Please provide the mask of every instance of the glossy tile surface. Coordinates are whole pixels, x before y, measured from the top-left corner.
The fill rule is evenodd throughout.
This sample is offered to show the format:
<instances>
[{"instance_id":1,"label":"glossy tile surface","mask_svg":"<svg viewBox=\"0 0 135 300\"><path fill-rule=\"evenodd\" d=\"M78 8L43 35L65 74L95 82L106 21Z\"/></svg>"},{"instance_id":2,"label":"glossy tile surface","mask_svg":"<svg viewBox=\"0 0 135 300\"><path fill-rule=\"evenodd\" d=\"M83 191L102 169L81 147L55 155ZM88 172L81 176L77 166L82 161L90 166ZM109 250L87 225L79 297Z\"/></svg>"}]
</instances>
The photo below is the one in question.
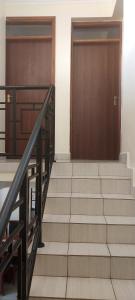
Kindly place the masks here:
<instances>
[{"instance_id":1,"label":"glossy tile surface","mask_svg":"<svg viewBox=\"0 0 135 300\"><path fill-rule=\"evenodd\" d=\"M83 299L102 300L100 299L109 300L115 300L115 298L112 286L110 280L105 279L81 278L68 278L67 291L66 299Z\"/></svg>"}]
</instances>

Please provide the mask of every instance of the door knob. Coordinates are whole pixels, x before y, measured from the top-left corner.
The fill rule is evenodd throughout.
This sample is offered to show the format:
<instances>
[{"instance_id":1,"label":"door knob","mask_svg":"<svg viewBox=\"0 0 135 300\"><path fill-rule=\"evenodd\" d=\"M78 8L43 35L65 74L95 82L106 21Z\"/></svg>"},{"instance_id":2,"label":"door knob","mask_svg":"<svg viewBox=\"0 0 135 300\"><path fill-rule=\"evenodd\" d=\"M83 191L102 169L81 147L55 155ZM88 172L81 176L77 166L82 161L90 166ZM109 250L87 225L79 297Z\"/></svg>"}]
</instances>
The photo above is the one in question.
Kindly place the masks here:
<instances>
[{"instance_id":1,"label":"door knob","mask_svg":"<svg viewBox=\"0 0 135 300\"><path fill-rule=\"evenodd\" d=\"M11 101L11 95L9 94L7 94L7 103L10 103Z\"/></svg>"},{"instance_id":2,"label":"door knob","mask_svg":"<svg viewBox=\"0 0 135 300\"><path fill-rule=\"evenodd\" d=\"M118 104L118 96L114 96L113 102L114 106L117 106Z\"/></svg>"}]
</instances>

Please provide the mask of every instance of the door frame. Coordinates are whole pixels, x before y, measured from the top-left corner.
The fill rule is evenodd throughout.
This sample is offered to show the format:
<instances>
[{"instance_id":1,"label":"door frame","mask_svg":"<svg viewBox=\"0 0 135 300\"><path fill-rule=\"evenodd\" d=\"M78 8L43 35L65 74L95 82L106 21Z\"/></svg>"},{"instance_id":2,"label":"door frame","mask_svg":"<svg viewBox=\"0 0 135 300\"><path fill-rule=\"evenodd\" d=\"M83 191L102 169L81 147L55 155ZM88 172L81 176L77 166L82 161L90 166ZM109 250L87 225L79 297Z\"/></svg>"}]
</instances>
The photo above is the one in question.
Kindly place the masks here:
<instances>
[{"instance_id":1,"label":"door frame","mask_svg":"<svg viewBox=\"0 0 135 300\"><path fill-rule=\"evenodd\" d=\"M73 29L76 28L93 28L97 27L101 28L110 27L118 27L120 31L119 42L120 47L119 56L119 99L118 118L119 125L118 129L119 141L118 140L119 146L118 144L119 149L119 153L120 153L121 145L121 76L122 56L122 21L98 21L100 22L94 21L87 21L85 22L83 18L83 21L72 21L71 28L71 70L70 75L71 73L70 80L70 151L71 159L72 159L73 135L72 118L73 120L73 97L72 93L73 87L73 50L75 39L74 41L73 34ZM99 38L97 41L99 42ZM78 43L80 42L78 39Z\"/></svg>"},{"instance_id":2,"label":"door frame","mask_svg":"<svg viewBox=\"0 0 135 300\"><path fill-rule=\"evenodd\" d=\"M52 26L52 35L50 36L31 36L25 37L21 36L16 38L14 37L6 37L6 43L7 45L7 41L11 41L17 39L25 39L29 40L34 39L52 39L52 71L51 69L52 84L55 84L55 31L56 19L54 16L48 17L33 17L29 16L31 17L7 17L6 20L6 25L40 25L38 24L42 25L47 24Z\"/></svg>"},{"instance_id":3,"label":"door frame","mask_svg":"<svg viewBox=\"0 0 135 300\"><path fill-rule=\"evenodd\" d=\"M51 65L51 84L54 84L55 86L55 42L56 22L56 18L55 16L45 17L44 16L38 17L34 16L34 17L29 16L27 17L6 17L6 26L9 25L51 25L52 31L50 35L44 36L46 35L36 36L13 36L7 37L6 35L6 50L7 48L8 43L16 40L21 41L25 40L29 41L34 40L42 40L51 41L52 45L51 58L52 58ZM6 51L6 62L5 81L7 85L7 49ZM7 131L7 114L5 110L5 127ZM19 156L13 155L8 158L16 158ZM5 148L6 150L7 139L6 137L5 140Z\"/></svg>"}]
</instances>

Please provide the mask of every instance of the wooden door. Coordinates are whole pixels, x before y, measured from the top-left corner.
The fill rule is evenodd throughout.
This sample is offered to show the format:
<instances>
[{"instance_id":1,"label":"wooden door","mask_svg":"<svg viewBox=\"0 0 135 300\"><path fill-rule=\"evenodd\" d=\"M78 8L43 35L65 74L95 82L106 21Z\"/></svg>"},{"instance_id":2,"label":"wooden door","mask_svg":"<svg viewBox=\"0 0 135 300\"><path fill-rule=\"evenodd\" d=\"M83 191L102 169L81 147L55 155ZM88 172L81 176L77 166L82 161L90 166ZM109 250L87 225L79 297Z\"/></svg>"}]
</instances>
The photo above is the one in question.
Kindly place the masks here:
<instances>
[{"instance_id":1,"label":"wooden door","mask_svg":"<svg viewBox=\"0 0 135 300\"><path fill-rule=\"evenodd\" d=\"M54 63L53 42L53 37L35 37L37 36L30 37L13 37L7 39L6 50L6 84L15 86L18 85L49 85L54 82L54 74L53 67ZM31 90L27 91L16 91L16 110L13 115L12 95L12 91L8 91L7 98L11 100L9 104L7 100L6 111L6 153L14 157L23 155L24 150L36 119L46 95L46 90ZM16 119L16 131L14 134L13 123L14 119ZM14 142L13 137L15 136L16 142L16 148L13 144ZM14 152L15 147L16 149L15 154Z\"/></svg>"},{"instance_id":2,"label":"wooden door","mask_svg":"<svg viewBox=\"0 0 135 300\"><path fill-rule=\"evenodd\" d=\"M119 86L120 80L120 76L119 72L120 68L120 45L119 41L106 41L91 41L85 42L79 41L73 43L72 62L72 92L71 115L71 153L72 159L108 160L116 160L119 158L120 146L120 92Z\"/></svg>"}]
</instances>

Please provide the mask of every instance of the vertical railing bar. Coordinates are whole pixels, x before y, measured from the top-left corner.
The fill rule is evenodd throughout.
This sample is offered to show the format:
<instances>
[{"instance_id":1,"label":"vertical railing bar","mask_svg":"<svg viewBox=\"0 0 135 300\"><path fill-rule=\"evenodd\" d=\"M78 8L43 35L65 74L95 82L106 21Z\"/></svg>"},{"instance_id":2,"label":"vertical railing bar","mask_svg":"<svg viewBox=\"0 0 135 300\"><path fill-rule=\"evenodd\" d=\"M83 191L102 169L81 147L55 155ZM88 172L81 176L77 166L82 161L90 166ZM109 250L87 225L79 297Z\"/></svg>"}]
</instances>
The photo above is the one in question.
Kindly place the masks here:
<instances>
[{"instance_id":1,"label":"vertical railing bar","mask_svg":"<svg viewBox=\"0 0 135 300\"><path fill-rule=\"evenodd\" d=\"M18 275L17 290L17 294L18 298L16 299L21 300L23 299L22 296L22 275L23 271L22 266L22 240L21 243L18 249Z\"/></svg>"},{"instance_id":2,"label":"vertical railing bar","mask_svg":"<svg viewBox=\"0 0 135 300\"><path fill-rule=\"evenodd\" d=\"M28 213L29 209L28 198L29 200L28 191L28 176L26 172L21 188L20 193L20 199L23 199L23 204L20 208L20 220L22 220L24 224L24 225L23 229L21 233L22 245L22 273L23 275L21 281L22 279L22 300L25 299L27 299L27 259L28 241L28 235L27 237L28 231L28 225L29 215ZM18 275L21 276L21 274Z\"/></svg>"},{"instance_id":3,"label":"vertical railing bar","mask_svg":"<svg viewBox=\"0 0 135 300\"><path fill-rule=\"evenodd\" d=\"M38 175L36 181L36 198L37 204L36 208L37 212L39 227L39 241L38 248L40 248L44 247L44 243L42 241L42 130L41 128L37 139L36 150L36 157L37 171Z\"/></svg>"},{"instance_id":4,"label":"vertical railing bar","mask_svg":"<svg viewBox=\"0 0 135 300\"><path fill-rule=\"evenodd\" d=\"M13 126L12 124L13 128L12 126L13 132L12 130L13 144L13 154L16 155L17 146L16 143L16 89L13 89L12 93L13 97L13 101L12 103L13 107L12 105L13 111Z\"/></svg>"}]
</instances>

